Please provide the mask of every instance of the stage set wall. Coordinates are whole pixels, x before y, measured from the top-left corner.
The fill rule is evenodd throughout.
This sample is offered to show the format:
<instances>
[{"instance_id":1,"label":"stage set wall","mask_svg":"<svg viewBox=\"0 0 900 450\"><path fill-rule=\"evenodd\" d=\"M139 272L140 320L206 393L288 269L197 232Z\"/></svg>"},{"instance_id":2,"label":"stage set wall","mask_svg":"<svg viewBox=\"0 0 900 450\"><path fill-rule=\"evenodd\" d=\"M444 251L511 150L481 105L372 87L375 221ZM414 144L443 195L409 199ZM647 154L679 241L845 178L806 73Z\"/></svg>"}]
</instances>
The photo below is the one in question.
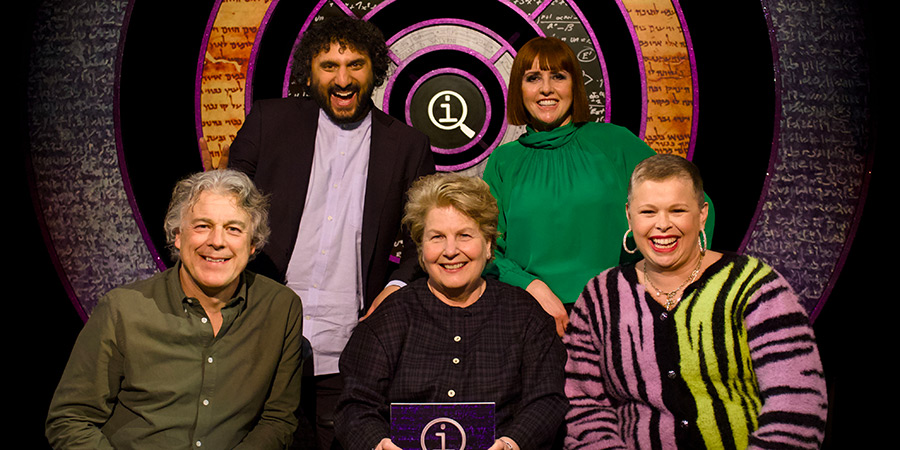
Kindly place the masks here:
<instances>
[{"instance_id":1,"label":"stage set wall","mask_svg":"<svg viewBox=\"0 0 900 450\"><path fill-rule=\"evenodd\" d=\"M884 106L879 41L883 16L872 1L735 0L731 2L594 0L461 0L425 3L408 0L335 3L315 0L153 2L142 0L47 0L30 4L14 18L13 103L13 219L24 218L24 236L13 236L11 281L29 289L12 289L7 340L15 346L11 408L26 448L46 448L42 420L75 338L100 295L115 286L150 275L172 264L164 247L162 220L172 186L181 177L201 169L197 138L211 138L215 148L230 140L251 100L290 95L289 53L297 38L316 15L353 14L378 24L394 47L397 76L375 95L380 108L417 126L415 90L441 76L466 86L484 102L473 107L473 139L432 137L440 170L478 174L491 150L522 132L503 121L504 72L516 49L534 35L566 37L587 69L593 119L626 126L660 152L679 153L698 164L718 214L713 249L760 256L788 278L810 313L823 358L831 403L825 448L857 447L887 433L871 411L882 379L869 372L871 348L888 348L872 335L875 304L889 316L890 299L882 295L894 279L873 269L891 262L881 253L891 235L876 239L878 211L886 208L883 168ZM212 116L213 94L227 93L231 116ZM233 17L239 3L264 4L260 17ZM675 53L653 53L662 45Z\"/></svg>"}]
</instances>

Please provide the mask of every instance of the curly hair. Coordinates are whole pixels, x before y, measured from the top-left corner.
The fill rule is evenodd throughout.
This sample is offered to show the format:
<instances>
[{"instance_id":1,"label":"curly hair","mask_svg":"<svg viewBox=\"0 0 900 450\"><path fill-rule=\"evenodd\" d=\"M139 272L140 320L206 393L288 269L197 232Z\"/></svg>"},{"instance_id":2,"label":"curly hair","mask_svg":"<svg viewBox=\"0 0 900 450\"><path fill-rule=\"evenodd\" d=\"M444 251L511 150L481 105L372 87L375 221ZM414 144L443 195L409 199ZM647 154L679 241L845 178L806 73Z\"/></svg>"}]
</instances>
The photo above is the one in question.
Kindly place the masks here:
<instances>
[{"instance_id":1,"label":"curly hair","mask_svg":"<svg viewBox=\"0 0 900 450\"><path fill-rule=\"evenodd\" d=\"M337 16L313 23L303 34L300 42L293 55L292 74L292 80L304 96L310 96L308 82L311 76L311 64L314 57L323 52L327 52L333 44L337 44L343 49L348 48L354 51L367 54L371 60L373 72L373 86L377 87L382 85L386 77L390 59L384 37L381 31L372 23L349 16Z\"/></svg>"},{"instance_id":2,"label":"curly hair","mask_svg":"<svg viewBox=\"0 0 900 450\"><path fill-rule=\"evenodd\" d=\"M498 207L488 185L480 178L454 173L438 173L418 178L410 188L402 222L409 230L418 251L420 264L424 269L422 246L426 216L431 209L450 206L471 219L477 224L481 233L492 248L496 248L496 241L499 235L497 228L499 215Z\"/></svg>"},{"instance_id":3,"label":"curly hair","mask_svg":"<svg viewBox=\"0 0 900 450\"><path fill-rule=\"evenodd\" d=\"M171 253L172 259L177 262L180 258L180 252L175 246L175 241L183 223L184 213L198 201L201 194L206 191L221 195L230 195L235 197L238 206L244 210L251 218L251 245L255 247L254 255L259 252L268 240L270 229L268 221L268 210L269 202L268 197L260 192L246 174L231 169L223 169L196 173L178 182L174 188L164 222L167 245Z\"/></svg>"}]
</instances>

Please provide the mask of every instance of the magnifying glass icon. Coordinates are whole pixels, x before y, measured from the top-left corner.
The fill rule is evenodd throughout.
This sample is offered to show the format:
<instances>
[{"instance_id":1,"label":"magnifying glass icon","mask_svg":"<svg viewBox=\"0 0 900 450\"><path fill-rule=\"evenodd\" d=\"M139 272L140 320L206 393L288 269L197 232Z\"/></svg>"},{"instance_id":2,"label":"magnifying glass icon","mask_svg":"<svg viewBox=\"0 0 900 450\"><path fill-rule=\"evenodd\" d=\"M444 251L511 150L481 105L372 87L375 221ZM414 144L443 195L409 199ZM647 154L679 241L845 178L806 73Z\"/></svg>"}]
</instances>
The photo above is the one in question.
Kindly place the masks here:
<instances>
[{"instance_id":1,"label":"magnifying glass icon","mask_svg":"<svg viewBox=\"0 0 900 450\"><path fill-rule=\"evenodd\" d=\"M463 97L457 92L450 90L444 90L434 95L430 101L428 107L429 118L434 126L444 130L452 130L458 128L470 139L475 136L475 131L468 127L464 122L467 116L468 111L467 104ZM452 96L459 100L462 107L461 117L457 118L451 117L450 110L450 97ZM438 104L444 111L444 117L435 118L434 113L434 105L439 99L443 99L443 103Z\"/></svg>"}]
</instances>

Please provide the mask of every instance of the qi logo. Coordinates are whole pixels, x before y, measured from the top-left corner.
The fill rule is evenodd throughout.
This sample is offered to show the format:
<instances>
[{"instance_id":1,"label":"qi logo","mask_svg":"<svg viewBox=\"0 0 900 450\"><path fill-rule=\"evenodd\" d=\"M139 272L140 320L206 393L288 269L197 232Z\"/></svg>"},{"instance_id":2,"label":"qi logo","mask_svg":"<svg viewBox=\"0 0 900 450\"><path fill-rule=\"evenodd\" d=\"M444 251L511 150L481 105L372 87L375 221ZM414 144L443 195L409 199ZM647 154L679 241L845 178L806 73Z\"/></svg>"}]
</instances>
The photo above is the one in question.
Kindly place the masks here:
<instances>
[{"instance_id":1,"label":"qi logo","mask_svg":"<svg viewBox=\"0 0 900 450\"><path fill-rule=\"evenodd\" d=\"M429 117L432 124L438 128L449 131L459 129L467 138L471 139L475 135L475 131L468 127L465 123L468 113L468 106L463 96L456 92L451 90L446 90L438 93L433 96L429 103L428 108ZM440 110L436 119L436 108ZM454 115L458 111L459 116Z\"/></svg>"},{"instance_id":2,"label":"qi logo","mask_svg":"<svg viewBox=\"0 0 900 450\"><path fill-rule=\"evenodd\" d=\"M433 420L424 427L420 438L421 450L464 450L466 446L466 434L462 426L456 421L450 418L445 417L441 417ZM439 443L439 447L432 446ZM453 426L448 428L448 424Z\"/></svg>"}]
</instances>

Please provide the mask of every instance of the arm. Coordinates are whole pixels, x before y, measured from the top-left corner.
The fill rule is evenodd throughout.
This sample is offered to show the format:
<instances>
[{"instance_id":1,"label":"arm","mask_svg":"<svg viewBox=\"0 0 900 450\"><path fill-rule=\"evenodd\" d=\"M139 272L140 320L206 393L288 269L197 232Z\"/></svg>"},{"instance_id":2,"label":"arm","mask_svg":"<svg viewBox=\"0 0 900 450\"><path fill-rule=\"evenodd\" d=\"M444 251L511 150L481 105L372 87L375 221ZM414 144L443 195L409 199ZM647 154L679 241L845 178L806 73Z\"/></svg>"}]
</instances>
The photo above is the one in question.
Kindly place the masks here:
<instances>
[{"instance_id":1,"label":"arm","mask_svg":"<svg viewBox=\"0 0 900 450\"><path fill-rule=\"evenodd\" d=\"M123 376L122 365L123 357L118 348L113 317L110 311L108 298L104 297L98 304L77 339L69 360L51 403L46 423L46 435L52 448L81 449L113 449L101 428L111 416Z\"/></svg>"},{"instance_id":2,"label":"arm","mask_svg":"<svg viewBox=\"0 0 900 450\"><path fill-rule=\"evenodd\" d=\"M552 316L555 322L556 331L559 337L563 337L569 322L569 316L560 299L552 291L547 284L538 279L534 279L525 290L533 296L547 313Z\"/></svg>"},{"instance_id":3,"label":"arm","mask_svg":"<svg viewBox=\"0 0 900 450\"><path fill-rule=\"evenodd\" d=\"M400 256L399 267L392 272L389 278L392 283L387 285L373 300L366 313L360 320L363 320L370 316L389 295L415 279L424 275L419 265L416 247L407 228L402 226L399 238L403 238L403 247ZM420 142L413 145L414 149L410 154L419 156L417 160L411 167L415 168L408 175L408 184L403 187L403 201L406 202L406 192L414 181L421 177L435 173L435 166L429 142L427 137L423 137Z\"/></svg>"},{"instance_id":4,"label":"arm","mask_svg":"<svg viewBox=\"0 0 900 450\"><path fill-rule=\"evenodd\" d=\"M261 103L255 102L251 109L251 113L247 115L243 124L238 131L234 140L228 148L227 157L224 161L227 163L227 167L238 170L245 173L253 180L256 172L257 162L259 158L259 147L261 143L262 122ZM220 166L224 165L220 162Z\"/></svg>"},{"instance_id":5,"label":"arm","mask_svg":"<svg viewBox=\"0 0 900 450\"><path fill-rule=\"evenodd\" d=\"M753 366L757 379L762 406L758 418L758 428L750 437L749 448L768 448L789 446L793 448L818 448L823 441L827 409L826 385L815 339L805 311L792 290L781 276L772 271L763 286L755 291L745 311L745 323Z\"/></svg>"},{"instance_id":6,"label":"arm","mask_svg":"<svg viewBox=\"0 0 900 450\"><path fill-rule=\"evenodd\" d=\"M399 266L391 275L389 279L399 281L403 283L408 283L423 275L418 262L417 250L409 231L406 227L402 227L403 249ZM413 166L414 170L407 179L409 183L403 187L403 200L404 206L406 201L406 192L411 187L412 183L421 177L433 174L436 172L433 156L428 138L423 136L420 142L414 145L415 149L410 154L419 156ZM378 296L384 298L396 288L388 292L383 292Z\"/></svg>"},{"instance_id":7,"label":"arm","mask_svg":"<svg viewBox=\"0 0 900 450\"><path fill-rule=\"evenodd\" d=\"M350 449L370 449L380 445L387 450L392 447L385 446L383 440L389 441L390 427L386 418L382 413L388 404L387 393L392 377L392 371L387 354L379 339L370 326L371 318L357 326L352 335L340 358L340 372L344 375L345 386L335 411L335 428L336 436L344 447Z\"/></svg>"},{"instance_id":8,"label":"arm","mask_svg":"<svg viewBox=\"0 0 900 450\"><path fill-rule=\"evenodd\" d=\"M507 245L505 238L507 230L506 211L507 207L505 191L509 188L503 184L503 177L498 168L496 159L489 159L483 177L484 181L488 184L497 202L499 211L497 244L493 252L494 257L493 264L497 271L499 280L522 288L529 292L541 305L544 310L555 319L558 336L562 336L568 324L569 318L561 301L548 285L523 269L520 265L505 256Z\"/></svg>"},{"instance_id":9,"label":"arm","mask_svg":"<svg viewBox=\"0 0 900 450\"><path fill-rule=\"evenodd\" d=\"M370 316L384 300L394 292L400 289L402 287L398 285L388 285L378 294L364 316L360 320L360 321L364 320Z\"/></svg>"},{"instance_id":10,"label":"arm","mask_svg":"<svg viewBox=\"0 0 900 450\"><path fill-rule=\"evenodd\" d=\"M258 422L235 449L283 449L289 446L298 423L295 413L299 405L301 382L302 314L301 300L294 295L295 299L288 313L289 318L286 322L284 342L281 358L275 371L270 390Z\"/></svg>"},{"instance_id":11,"label":"arm","mask_svg":"<svg viewBox=\"0 0 900 450\"><path fill-rule=\"evenodd\" d=\"M507 192L510 187L504 184L504 177L498 165L497 159L492 156L488 159L483 175L483 179L488 185L497 202L499 213L497 230L498 234L496 245L492 252L494 257L493 264L498 272L498 280L525 289L538 277L527 272L518 264L505 256L507 247L506 238L508 227L506 216L506 212L508 208L507 199Z\"/></svg>"},{"instance_id":12,"label":"arm","mask_svg":"<svg viewBox=\"0 0 900 450\"><path fill-rule=\"evenodd\" d=\"M566 416L567 428L567 435L565 439L565 448L626 448L624 441L619 434L620 430L618 414L606 392L605 382L598 363L600 352L598 335L600 326L591 319L597 314L591 314L591 310L596 310L599 303L596 292L589 283L576 303L571 315L570 328L563 339L568 355L566 366L566 382L565 391L570 403L570 408Z\"/></svg>"},{"instance_id":13,"label":"arm","mask_svg":"<svg viewBox=\"0 0 900 450\"><path fill-rule=\"evenodd\" d=\"M528 449L551 443L562 425L568 405L564 393L566 352L561 340L556 335L553 321L536 310L530 319L523 337L524 349L519 376L522 396L511 423L497 432L507 438L515 449L519 444ZM503 450L508 450L507 446L500 441Z\"/></svg>"}]
</instances>

